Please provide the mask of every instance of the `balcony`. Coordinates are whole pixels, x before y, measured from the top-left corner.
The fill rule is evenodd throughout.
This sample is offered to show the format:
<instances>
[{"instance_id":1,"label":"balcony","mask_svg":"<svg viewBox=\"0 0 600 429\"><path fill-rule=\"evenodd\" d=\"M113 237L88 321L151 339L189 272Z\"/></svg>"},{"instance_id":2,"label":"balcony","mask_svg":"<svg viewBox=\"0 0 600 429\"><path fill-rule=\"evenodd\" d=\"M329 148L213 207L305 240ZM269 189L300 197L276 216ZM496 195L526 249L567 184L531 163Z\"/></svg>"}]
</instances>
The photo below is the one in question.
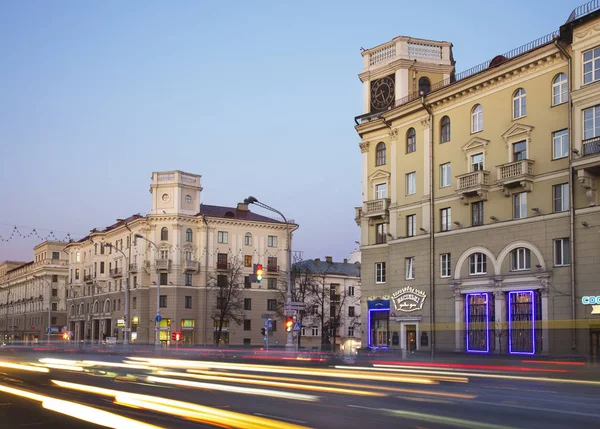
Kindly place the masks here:
<instances>
[{"instance_id":1,"label":"balcony","mask_svg":"<svg viewBox=\"0 0 600 429\"><path fill-rule=\"evenodd\" d=\"M217 262L217 270L228 270L229 268L229 264L226 262Z\"/></svg>"},{"instance_id":2,"label":"balcony","mask_svg":"<svg viewBox=\"0 0 600 429\"><path fill-rule=\"evenodd\" d=\"M456 192L460 197L464 204L468 204L465 197L477 195L480 196L483 200L487 200L487 194L489 190L489 171L481 170L456 176L457 182L457 187Z\"/></svg>"},{"instance_id":3,"label":"balcony","mask_svg":"<svg viewBox=\"0 0 600 429\"><path fill-rule=\"evenodd\" d=\"M583 141L583 155L584 157L589 156L600 155L600 137L593 137L595 138L588 139Z\"/></svg>"},{"instance_id":4,"label":"balcony","mask_svg":"<svg viewBox=\"0 0 600 429\"><path fill-rule=\"evenodd\" d=\"M277 265L267 265L267 272L279 272L279 266Z\"/></svg>"},{"instance_id":5,"label":"balcony","mask_svg":"<svg viewBox=\"0 0 600 429\"><path fill-rule=\"evenodd\" d=\"M129 272L132 273L137 273L138 271L138 265L136 263L133 263L129 264Z\"/></svg>"},{"instance_id":6,"label":"balcony","mask_svg":"<svg viewBox=\"0 0 600 429\"><path fill-rule=\"evenodd\" d=\"M525 191L531 191L531 186L533 182L534 171L533 167L534 161L527 159L521 160L496 166L497 170L497 183L504 188L506 197L510 195L509 190L511 188L520 186L524 188Z\"/></svg>"},{"instance_id":7,"label":"balcony","mask_svg":"<svg viewBox=\"0 0 600 429\"><path fill-rule=\"evenodd\" d=\"M113 278L120 277L123 275L123 271L122 268L114 268L110 270L110 276Z\"/></svg>"},{"instance_id":8,"label":"balcony","mask_svg":"<svg viewBox=\"0 0 600 429\"><path fill-rule=\"evenodd\" d=\"M84 282L87 283L92 283L94 279L92 278L94 277L90 274L86 275L84 275Z\"/></svg>"},{"instance_id":9,"label":"balcony","mask_svg":"<svg viewBox=\"0 0 600 429\"><path fill-rule=\"evenodd\" d=\"M584 189L586 198L589 206L593 206L597 205L597 195L596 179L600 177L600 136L591 138L582 141L581 151L578 155L573 157L573 166L577 173L577 180Z\"/></svg>"},{"instance_id":10,"label":"balcony","mask_svg":"<svg viewBox=\"0 0 600 429\"><path fill-rule=\"evenodd\" d=\"M169 259L165 259L161 258L156 260L156 269L164 271L165 270L170 270L171 264L171 260Z\"/></svg>"},{"instance_id":11,"label":"balcony","mask_svg":"<svg viewBox=\"0 0 600 429\"><path fill-rule=\"evenodd\" d=\"M184 260L184 271L187 272L197 272L199 269L199 261L195 260Z\"/></svg>"},{"instance_id":12,"label":"balcony","mask_svg":"<svg viewBox=\"0 0 600 429\"><path fill-rule=\"evenodd\" d=\"M389 208L391 199L387 198L382 198L368 201L364 203L362 209L357 210L356 214L369 219L382 218L383 220L387 220L389 216Z\"/></svg>"}]
</instances>

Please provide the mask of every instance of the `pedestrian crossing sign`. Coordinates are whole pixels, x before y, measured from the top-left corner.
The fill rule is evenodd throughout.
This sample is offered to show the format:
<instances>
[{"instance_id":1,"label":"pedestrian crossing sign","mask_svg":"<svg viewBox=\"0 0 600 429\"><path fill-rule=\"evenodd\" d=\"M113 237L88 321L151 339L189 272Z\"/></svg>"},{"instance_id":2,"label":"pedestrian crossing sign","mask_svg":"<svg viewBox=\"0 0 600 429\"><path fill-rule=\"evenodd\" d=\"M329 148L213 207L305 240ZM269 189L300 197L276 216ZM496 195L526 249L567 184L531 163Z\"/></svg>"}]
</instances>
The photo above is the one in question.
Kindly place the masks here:
<instances>
[{"instance_id":1,"label":"pedestrian crossing sign","mask_svg":"<svg viewBox=\"0 0 600 429\"><path fill-rule=\"evenodd\" d=\"M300 332L301 328L301 326L300 322L295 322L293 327L292 332Z\"/></svg>"}]
</instances>

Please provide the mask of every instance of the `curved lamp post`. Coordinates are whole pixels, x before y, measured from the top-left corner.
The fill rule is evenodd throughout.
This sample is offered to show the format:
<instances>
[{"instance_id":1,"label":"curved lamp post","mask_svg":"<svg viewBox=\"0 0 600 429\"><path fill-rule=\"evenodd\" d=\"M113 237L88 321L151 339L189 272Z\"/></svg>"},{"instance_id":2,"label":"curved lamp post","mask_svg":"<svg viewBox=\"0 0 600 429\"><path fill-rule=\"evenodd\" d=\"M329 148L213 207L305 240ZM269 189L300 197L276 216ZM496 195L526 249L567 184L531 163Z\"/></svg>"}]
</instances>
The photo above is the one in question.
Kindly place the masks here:
<instances>
[{"instance_id":1,"label":"curved lamp post","mask_svg":"<svg viewBox=\"0 0 600 429\"><path fill-rule=\"evenodd\" d=\"M157 304L155 324L155 346L160 347L161 344L160 339L160 322L157 321L160 316L160 277L157 282ZM135 234L134 237L137 238L142 239L146 241L155 247L158 256L159 251L158 246L153 242L140 234Z\"/></svg>"}]
</instances>

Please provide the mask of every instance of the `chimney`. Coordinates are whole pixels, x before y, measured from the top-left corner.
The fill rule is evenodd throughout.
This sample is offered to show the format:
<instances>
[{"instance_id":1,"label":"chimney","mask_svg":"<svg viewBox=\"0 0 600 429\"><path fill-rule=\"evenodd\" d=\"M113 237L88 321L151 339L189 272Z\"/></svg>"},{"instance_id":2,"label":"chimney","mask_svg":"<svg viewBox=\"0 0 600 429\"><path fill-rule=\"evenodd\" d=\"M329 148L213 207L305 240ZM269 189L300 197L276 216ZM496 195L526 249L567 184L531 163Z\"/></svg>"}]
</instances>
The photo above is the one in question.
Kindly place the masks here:
<instances>
[{"instance_id":1,"label":"chimney","mask_svg":"<svg viewBox=\"0 0 600 429\"><path fill-rule=\"evenodd\" d=\"M327 256L325 257L326 263L331 264L332 262L332 256Z\"/></svg>"},{"instance_id":2,"label":"chimney","mask_svg":"<svg viewBox=\"0 0 600 429\"><path fill-rule=\"evenodd\" d=\"M346 264L347 264L348 260L349 259L344 258L343 263Z\"/></svg>"},{"instance_id":3,"label":"chimney","mask_svg":"<svg viewBox=\"0 0 600 429\"><path fill-rule=\"evenodd\" d=\"M320 258L315 258L315 264L319 265L320 263Z\"/></svg>"},{"instance_id":4,"label":"chimney","mask_svg":"<svg viewBox=\"0 0 600 429\"><path fill-rule=\"evenodd\" d=\"M237 210L242 211L248 211L248 204L240 203L238 203L237 206Z\"/></svg>"}]
</instances>

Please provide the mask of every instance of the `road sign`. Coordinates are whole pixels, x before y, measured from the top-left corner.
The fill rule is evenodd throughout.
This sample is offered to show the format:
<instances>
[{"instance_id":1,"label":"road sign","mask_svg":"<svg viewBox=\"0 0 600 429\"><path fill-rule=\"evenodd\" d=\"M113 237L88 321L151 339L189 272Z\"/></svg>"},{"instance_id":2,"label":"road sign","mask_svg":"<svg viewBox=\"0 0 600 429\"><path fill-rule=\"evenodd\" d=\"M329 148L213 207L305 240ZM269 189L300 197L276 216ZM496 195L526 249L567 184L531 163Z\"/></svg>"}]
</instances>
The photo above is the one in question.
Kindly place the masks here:
<instances>
[{"instance_id":1,"label":"road sign","mask_svg":"<svg viewBox=\"0 0 600 429\"><path fill-rule=\"evenodd\" d=\"M52 328L50 327L47 328L47 333L51 333L52 332Z\"/></svg>"},{"instance_id":2,"label":"road sign","mask_svg":"<svg viewBox=\"0 0 600 429\"><path fill-rule=\"evenodd\" d=\"M159 315L158 314L155 318L155 321L160 323L162 321L162 317Z\"/></svg>"},{"instance_id":3,"label":"road sign","mask_svg":"<svg viewBox=\"0 0 600 429\"><path fill-rule=\"evenodd\" d=\"M268 319L267 324L267 326L268 330L272 330L272 319Z\"/></svg>"},{"instance_id":4,"label":"road sign","mask_svg":"<svg viewBox=\"0 0 600 429\"><path fill-rule=\"evenodd\" d=\"M261 317L263 319L268 319L273 317L273 314L268 314L269 313L265 314L262 314Z\"/></svg>"},{"instance_id":5,"label":"road sign","mask_svg":"<svg viewBox=\"0 0 600 429\"><path fill-rule=\"evenodd\" d=\"M306 304L303 302L291 302L287 303L286 301L285 306L287 308L297 310L301 310L306 308Z\"/></svg>"},{"instance_id":6,"label":"road sign","mask_svg":"<svg viewBox=\"0 0 600 429\"><path fill-rule=\"evenodd\" d=\"M132 330L129 328L123 328L122 331L125 332L129 332Z\"/></svg>"},{"instance_id":7,"label":"road sign","mask_svg":"<svg viewBox=\"0 0 600 429\"><path fill-rule=\"evenodd\" d=\"M295 322L293 326L292 332L300 332L301 330L301 323L299 322Z\"/></svg>"}]
</instances>

